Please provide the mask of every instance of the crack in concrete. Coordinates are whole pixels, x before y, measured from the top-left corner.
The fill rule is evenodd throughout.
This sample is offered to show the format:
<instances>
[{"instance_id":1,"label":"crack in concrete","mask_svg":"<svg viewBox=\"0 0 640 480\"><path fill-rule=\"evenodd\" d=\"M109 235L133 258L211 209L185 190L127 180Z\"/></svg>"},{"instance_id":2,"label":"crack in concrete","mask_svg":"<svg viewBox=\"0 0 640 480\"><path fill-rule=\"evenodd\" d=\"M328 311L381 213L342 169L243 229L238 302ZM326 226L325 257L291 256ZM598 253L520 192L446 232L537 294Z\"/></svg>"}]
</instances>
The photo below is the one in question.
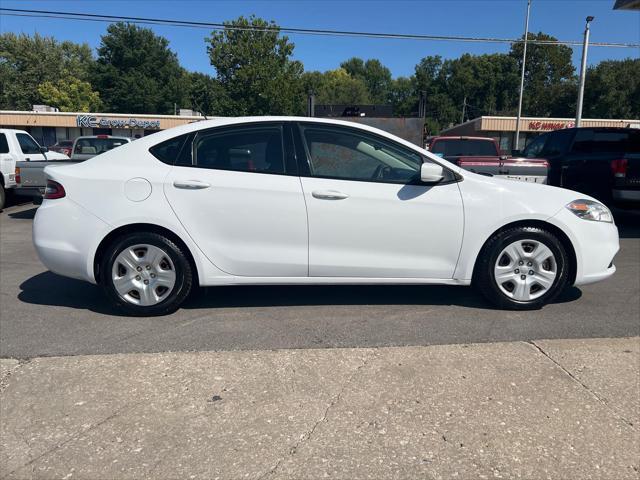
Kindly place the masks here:
<instances>
[{"instance_id":1,"label":"crack in concrete","mask_svg":"<svg viewBox=\"0 0 640 480\"><path fill-rule=\"evenodd\" d=\"M131 404L127 404L122 407L100 421L72 435L67 439L60 443L53 446L37 456L31 459L26 463L16 468L7 474L5 478L7 478L19 470L33 465L37 461L61 448L67 444L79 438L122 414L125 411L133 408L143 403L142 401Z\"/></svg>"},{"instance_id":2,"label":"crack in concrete","mask_svg":"<svg viewBox=\"0 0 640 480\"><path fill-rule=\"evenodd\" d=\"M634 430L636 430L635 425L610 406L607 402L594 391L586 384L578 378L570 371L562 365L549 354L540 346L532 340L526 342L535 348L540 353L557 366L560 370L571 378L575 382L585 389L595 400L601 404L615 416L615 417L623 422Z\"/></svg>"},{"instance_id":3,"label":"crack in concrete","mask_svg":"<svg viewBox=\"0 0 640 480\"><path fill-rule=\"evenodd\" d=\"M25 365L31 362L31 359L23 359L17 358L18 363L12 368L8 369L6 373L0 378L0 394L8 387L10 377L16 373L20 369Z\"/></svg>"},{"instance_id":4,"label":"crack in concrete","mask_svg":"<svg viewBox=\"0 0 640 480\"><path fill-rule=\"evenodd\" d=\"M358 374L369 362L372 358L378 356L377 352L374 350L366 357L361 364L357 367L343 384L339 391L328 404L321 418L315 422L311 428L307 432L300 436L299 440L290 448L287 455L278 459L276 463L264 473L257 478L261 480L274 476L285 459L293 456L297 453L299 447L306 442L312 437L319 425L326 421L330 410L336 406L340 401L348 385L350 385Z\"/></svg>"}]
</instances>

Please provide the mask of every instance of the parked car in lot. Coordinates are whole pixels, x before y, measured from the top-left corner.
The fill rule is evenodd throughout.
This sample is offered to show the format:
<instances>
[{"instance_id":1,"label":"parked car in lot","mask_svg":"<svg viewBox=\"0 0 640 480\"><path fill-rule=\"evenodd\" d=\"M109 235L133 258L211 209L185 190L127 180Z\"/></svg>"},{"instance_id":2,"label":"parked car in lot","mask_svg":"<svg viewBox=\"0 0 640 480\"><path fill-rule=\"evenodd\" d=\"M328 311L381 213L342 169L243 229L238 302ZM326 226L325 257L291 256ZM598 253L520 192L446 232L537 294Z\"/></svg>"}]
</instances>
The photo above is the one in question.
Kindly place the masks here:
<instances>
[{"instance_id":1,"label":"parked car in lot","mask_svg":"<svg viewBox=\"0 0 640 480\"><path fill-rule=\"evenodd\" d=\"M537 159L510 158L502 154L495 139L484 137L467 137L463 136L453 137L441 136L432 138L429 144L429 151L467 170L480 174L536 183L546 183L549 166L547 160Z\"/></svg>"},{"instance_id":2,"label":"parked car in lot","mask_svg":"<svg viewBox=\"0 0 640 480\"><path fill-rule=\"evenodd\" d=\"M567 285L581 285L602 280L615 273L613 258L619 248L618 233L609 209L592 198L569 190L478 175L465 170L417 146L376 128L336 120L287 117L257 117L208 120L163 131L76 165L45 169L48 179L45 199L34 219L33 240L41 261L53 272L101 285L108 299L132 315L159 315L178 309L194 286L265 284L419 284L475 285L496 306L512 309L537 309L555 298Z\"/></svg>"},{"instance_id":3,"label":"parked car in lot","mask_svg":"<svg viewBox=\"0 0 640 480\"><path fill-rule=\"evenodd\" d=\"M67 160L70 158L57 152L49 152L46 147L41 147L26 131L11 129L0 129L0 210L4 207L7 196L9 192L16 192L19 186L19 178L16 178L16 168L20 165L33 162L33 164L39 163L49 160L57 161L62 160Z\"/></svg>"},{"instance_id":4,"label":"parked car in lot","mask_svg":"<svg viewBox=\"0 0 640 480\"><path fill-rule=\"evenodd\" d=\"M71 156L74 140L60 140L55 144L49 147L49 150L64 154L69 157Z\"/></svg>"},{"instance_id":5,"label":"parked car in lot","mask_svg":"<svg viewBox=\"0 0 640 480\"><path fill-rule=\"evenodd\" d=\"M17 194L34 197L34 202L39 203L45 191L46 181L44 170L48 165L62 165L58 162L53 163L45 160L41 161L18 162L16 170ZM76 138L73 144L71 158L64 157L67 163L74 163L81 162L100 154L106 152L132 141L127 137L115 137L107 135L99 135L95 136L85 136Z\"/></svg>"},{"instance_id":6,"label":"parked car in lot","mask_svg":"<svg viewBox=\"0 0 640 480\"><path fill-rule=\"evenodd\" d=\"M606 203L640 206L640 130L628 128L583 127L558 130L540 135L522 151L522 156L528 159L545 159L550 163L549 179L548 183L586 193Z\"/></svg>"},{"instance_id":7,"label":"parked car in lot","mask_svg":"<svg viewBox=\"0 0 640 480\"><path fill-rule=\"evenodd\" d=\"M109 151L132 141L131 137L127 137L104 135L97 135L95 136L84 136L76 138L74 142L71 157L74 160L86 160L95 156Z\"/></svg>"}]
</instances>

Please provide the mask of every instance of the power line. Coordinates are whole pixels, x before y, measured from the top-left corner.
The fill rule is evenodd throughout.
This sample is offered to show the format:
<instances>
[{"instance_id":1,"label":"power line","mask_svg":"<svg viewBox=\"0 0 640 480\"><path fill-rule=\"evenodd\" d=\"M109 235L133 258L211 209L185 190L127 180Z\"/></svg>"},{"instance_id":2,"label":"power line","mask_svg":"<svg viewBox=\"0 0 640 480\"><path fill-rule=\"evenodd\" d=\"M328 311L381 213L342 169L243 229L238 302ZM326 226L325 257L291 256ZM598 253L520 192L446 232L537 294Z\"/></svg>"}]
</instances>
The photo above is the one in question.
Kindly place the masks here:
<instances>
[{"instance_id":1,"label":"power line","mask_svg":"<svg viewBox=\"0 0 640 480\"><path fill-rule=\"evenodd\" d=\"M23 9L0 8L0 15L19 17L49 18L82 21L107 22L120 21L137 24L159 25L190 28L200 28L220 31L224 30L268 32L275 33L283 32L292 34L307 35L359 37L385 39L466 42L477 43L503 43L507 44L524 43L523 39L494 38L490 37L445 36L431 35L349 31L285 27L233 26L222 23L140 17L92 14L86 13ZM572 46L581 45L582 41L536 40L528 40L528 43L543 45L563 45ZM623 48L640 48L640 44L634 43L592 42L589 46Z\"/></svg>"}]
</instances>

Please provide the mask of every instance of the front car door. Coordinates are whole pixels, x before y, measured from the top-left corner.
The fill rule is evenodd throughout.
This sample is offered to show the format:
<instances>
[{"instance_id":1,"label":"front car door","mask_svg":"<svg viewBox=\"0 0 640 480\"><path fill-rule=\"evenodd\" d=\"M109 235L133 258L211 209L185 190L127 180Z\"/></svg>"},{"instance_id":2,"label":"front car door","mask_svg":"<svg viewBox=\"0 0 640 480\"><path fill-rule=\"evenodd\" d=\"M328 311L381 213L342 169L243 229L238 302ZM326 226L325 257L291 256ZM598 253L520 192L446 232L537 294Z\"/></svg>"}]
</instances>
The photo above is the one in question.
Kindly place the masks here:
<instances>
[{"instance_id":1,"label":"front car door","mask_svg":"<svg viewBox=\"0 0 640 480\"><path fill-rule=\"evenodd\" d=\"M463 231L463 205L455 174L447 170L449 177L439 184L427 185L419 182L420 167L423 161L431 161L414 150L381 136L358 129L326 124L301 122L297 131L298 156L302 175L301 179L309 216L309 275L313 277L414 278L450 279L453 275L461 246Z\"/></svg>"},{"instance_id":2,"label":"front car door","mask_svg":"<svg viewBox=\"0 0 640 480\"><path fill-rule=\"evenodd\" d=\"M289 145L291 137L288 127L280 123L261 123L222 127L201 131L186 140L186 150L180 145L160 144L160 148L171 149L179 158L165 181L165 194L179 219L195 242L213 264L221 270L232 275L255 277L306 277L308 273L308 248L307 213L293 153Z\"/></svg>"}]
</instances>

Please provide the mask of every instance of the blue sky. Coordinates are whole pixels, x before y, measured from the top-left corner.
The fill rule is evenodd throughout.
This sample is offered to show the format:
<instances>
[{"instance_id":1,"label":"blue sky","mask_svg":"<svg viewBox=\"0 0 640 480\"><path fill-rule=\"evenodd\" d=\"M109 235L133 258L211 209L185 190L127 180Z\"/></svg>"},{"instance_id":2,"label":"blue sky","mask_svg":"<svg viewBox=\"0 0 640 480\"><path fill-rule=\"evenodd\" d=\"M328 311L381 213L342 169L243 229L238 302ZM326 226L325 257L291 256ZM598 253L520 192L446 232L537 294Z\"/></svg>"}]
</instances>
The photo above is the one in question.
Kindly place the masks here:
<instances>
[{"instance_id":1,"label":"blue sky","mask_svg":"<svg viewBox=\"0 0 640 480\"><path fill-rule=\"evenodd\" d=\"M436 0L414 1L370 0L366 1L334 0L272 0L250 1L160 0L68 0L64 1L52 0L2 0L1 6L7 8L25 8L217 22L254 14L289 27L403 33L517 38L523 31L526 0ZM303 62L306 70L325 70L337 68L340 62L351 57L378 58L391 69L394 76L411 75L416 64L423 56L439 54L446 58L454 58L466 52L477 54L508 51L509 46L498 44L476 44L433 41L395 40L297 35L288 35L296 45L294 56ZM532 0L530 31L543 31L564 40L581 40L586 15L596 16L592 26L591 41L640 43L640 12L613 10L614 0ZM82 22L57 19L25 18L0 16L0 31L32 34L36 32L63 40L88 43L93 47L98 46L107 24L98 22ZM214 73L207 57L204 40L208 30L158 26L150 26L156 33L168 38L182 65L190 70ZM638 49L594 48L589 50L589 63L597 63L603 59L640 58ZM581 48L574 48L574 63L578 66Z\"/></svg>"}]
</instances>

